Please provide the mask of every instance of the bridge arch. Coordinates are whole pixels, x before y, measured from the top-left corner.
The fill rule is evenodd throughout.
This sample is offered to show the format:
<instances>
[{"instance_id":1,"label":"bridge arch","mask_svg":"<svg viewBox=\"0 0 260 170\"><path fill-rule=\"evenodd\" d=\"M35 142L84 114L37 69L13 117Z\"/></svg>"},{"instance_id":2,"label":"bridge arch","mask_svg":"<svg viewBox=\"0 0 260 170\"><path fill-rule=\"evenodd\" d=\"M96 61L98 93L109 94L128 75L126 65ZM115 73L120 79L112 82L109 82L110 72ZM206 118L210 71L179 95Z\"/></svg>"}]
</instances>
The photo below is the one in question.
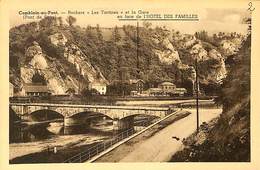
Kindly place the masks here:
<instances>
[{"instance_id":1,"label":"bridge arch","mask_svg":"<svg viewBox=\"0 0 260 170\"><path fill-rule=\"evenodd\" d=\"M61 113L54 110L48 109L39 109L41 110L36 110L32 112L28 115L29 120L38 121L43 121L57 119L63 119L64 117L62 113L61 115Z\"/></svg>"},{"instance_id":2,"label":"bridge arch","mask_svg":"<svg viewBox=\"0 0 260 170\"><path fill-rule=\"evenodd\" d=\"M112 120L112 118L105 114L100 112L86 111L80 111L82 112L78 112L70 116L65 117L64 121L64 125L67 126L68 126L85 125L90 126L92 121L96 118L105 117Z\"/></svg>"}]
</instances>

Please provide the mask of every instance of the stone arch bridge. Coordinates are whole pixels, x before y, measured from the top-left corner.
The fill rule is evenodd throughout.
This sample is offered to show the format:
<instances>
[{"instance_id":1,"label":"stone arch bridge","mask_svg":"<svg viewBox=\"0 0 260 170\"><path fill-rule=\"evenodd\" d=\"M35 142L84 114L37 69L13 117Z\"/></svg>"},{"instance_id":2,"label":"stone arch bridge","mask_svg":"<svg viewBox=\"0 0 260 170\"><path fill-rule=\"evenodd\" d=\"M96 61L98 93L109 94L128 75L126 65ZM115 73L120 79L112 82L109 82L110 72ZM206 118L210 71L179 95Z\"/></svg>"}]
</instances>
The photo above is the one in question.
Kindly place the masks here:
<instances>
[{"instance_id":1,"label":"stone arch bridge","mask_svg":"<svg viewBox=\"0 0 260 170\"><path fill-rule=\"evenodd\" d=\"M166 107L150 107L128 106L117 106L95 105L85 105L65 104L61 104L39 103L10 103L10 108L17 114L23 116L28 116L38 111L44 110L48 111L52 111L56 112L60 114L64 117L64 126L72 126L82 124L85 120L78 117L77 115L82 114L89 114L94 112L102 114L112 119L113 119L113 123L116 127L116 129L123 129L128 128L133 125L133 117L136 115L147 115L159 117L163 117L170 113L174 111L173 109Z\"/></svg>"}]
</instances>

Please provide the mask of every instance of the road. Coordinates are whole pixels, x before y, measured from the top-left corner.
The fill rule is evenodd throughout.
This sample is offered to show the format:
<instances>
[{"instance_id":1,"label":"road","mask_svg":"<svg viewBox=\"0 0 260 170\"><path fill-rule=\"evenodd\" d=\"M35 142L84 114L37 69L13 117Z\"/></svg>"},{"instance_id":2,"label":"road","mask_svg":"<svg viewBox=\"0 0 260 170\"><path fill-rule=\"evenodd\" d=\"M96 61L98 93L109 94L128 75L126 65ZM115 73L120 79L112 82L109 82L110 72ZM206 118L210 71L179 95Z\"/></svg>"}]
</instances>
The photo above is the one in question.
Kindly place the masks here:
<instances>
[{"instance_id":1,"label":"road","mask_svg":"<svg viewBox=\"0 0 260 170\"><path fill-rule=\"evenodd\" d=\"M196 129L196 109L189 109L193 113L188 116L168 126L157 133L153 136L144 141L139 145L131 150L133 151L129 153L118 162L165 162L169 160L173 154L182 148L183 146L181 140L192 134ZM220 109L200 109L200 125L203 121L207 122L218 116L223 111ZM178 141L171 137L175 136L181 139Z\"/></svg>"}]
</instances>

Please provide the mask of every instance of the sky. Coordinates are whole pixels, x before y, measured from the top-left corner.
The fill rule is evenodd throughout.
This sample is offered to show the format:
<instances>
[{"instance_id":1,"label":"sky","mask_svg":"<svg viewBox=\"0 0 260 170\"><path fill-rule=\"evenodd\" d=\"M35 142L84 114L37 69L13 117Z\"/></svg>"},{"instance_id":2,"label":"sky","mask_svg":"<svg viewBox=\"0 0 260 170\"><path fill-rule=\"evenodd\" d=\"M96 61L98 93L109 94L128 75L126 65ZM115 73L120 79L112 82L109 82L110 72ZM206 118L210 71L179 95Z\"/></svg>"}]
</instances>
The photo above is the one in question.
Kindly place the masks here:
<instances>
[{"instance_id":1,"label":"sky","mask_svg":"<svg viewBox=\"0 0 260 170\"><path fill-rule=\"evenodd\" d=\"M220 32L236 32L246 34L247 29L247 25L242 23L243 18L250 16L246 9L223 9L216 8L212 9L178 9L142 9L142 12L146 11L150 14L197 14L199 21L150 21L153 27L156 26L165 26L170 29L178 30L182 33L193 34L197 31L206 30L209 34ZM83 10L77 9L79 11L85 11L85 15L71 15L78 19L77 20L76 24L85 27L88 25L95 26L98 24L102 27L114 27L115 25L120 26L128 24L132 25L136 25L136 21L119 21L116 14L97 14L93 15L89 14L86 14L87 10ZM35 20L30 19L24 20L22 15L18 15L18 11L12 11L10 14L10 27L16 26L21 24L31 22ZM60 15L65 19L68 15L66 10L66 14ZM101 9L95 9L94 11L101 11ZM116 11L114 9L109 11ZM118 8L117 11L121 11ZM138 12L138 9L134 10ZM90 14L92 10L89 10ZM75 11L74 9L70 11Z\"/></svg>"}]
</instances>

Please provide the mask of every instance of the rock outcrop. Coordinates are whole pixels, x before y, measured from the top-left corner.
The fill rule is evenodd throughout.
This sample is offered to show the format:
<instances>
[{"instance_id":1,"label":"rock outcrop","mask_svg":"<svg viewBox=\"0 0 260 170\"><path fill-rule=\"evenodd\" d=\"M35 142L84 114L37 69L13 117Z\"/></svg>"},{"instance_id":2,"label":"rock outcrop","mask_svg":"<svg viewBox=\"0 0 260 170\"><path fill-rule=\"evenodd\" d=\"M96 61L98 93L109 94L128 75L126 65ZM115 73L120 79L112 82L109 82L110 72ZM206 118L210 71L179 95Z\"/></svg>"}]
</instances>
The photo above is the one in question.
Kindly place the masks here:
<instances>
[{"instance_id":1,"label":"rock outcrop","mask_svg":"<svg viewBox=\"0 0 260 170\"><path fill-rule=\"evenodd\" d=\"M25 57L27 57L32 58L30 62L26 65L22 67L21 68L21 77L23 82L26 83L32 83L32 77L37 73L38 73L44 77L46 81L48 87L53 94L63 94L65 93L66 85L59 73L54 64L49 61L44 53L42 53L42 49L41 48L37 42L34 42L32 46L31 46L26 50Z\"/></svg>"},{"instance_id":2,"label":"rock outcrop","mask_svg":"<svg viewBox=\"0 0 260 170\"><path fill-rule=\"evenodd\" d=\"M52 94L66 94L66 91L71 88L78 92L80 87L80 83L84 82L92 82L97 79L103 82L107 82L103 75L98 68L93 67L88 60L88 57L74 44L67 44L67 38L61 33L56 33L49 36L50 42L55 46L64 48L63 55L64 59L60 61L58 60L51 60L50 57L45 54L39 44L35 40L32 45L28 48L25 53L26 60L29 61L25 65L21 67L21 78L23 83L32 83L32 77L37 73L44 77L47 85ZM84 87L80 88L88 88L88 86L84 83ZM64 63L66 63L69 67L65 68ZM71 71L76 69L76 74ZM71 65L67 64L71 62Z\"/></svg>"},{"instance_id":3,"label":"rock outcrop","mask_svg":"<svg viewBox=\"0 0 260 170\"><path fill-rule=\"evenodd\" d=\"M168 65L178 61L179 62L181 62L179 56L178 51L174 48L172 44L169 40L170 39L166 38L160 42L158 39L158 43L160 43L164 48L161 50L154 50L155 54L159 57L160 61L165 64L169 64Z\"/></svg>"}]
</instances>

